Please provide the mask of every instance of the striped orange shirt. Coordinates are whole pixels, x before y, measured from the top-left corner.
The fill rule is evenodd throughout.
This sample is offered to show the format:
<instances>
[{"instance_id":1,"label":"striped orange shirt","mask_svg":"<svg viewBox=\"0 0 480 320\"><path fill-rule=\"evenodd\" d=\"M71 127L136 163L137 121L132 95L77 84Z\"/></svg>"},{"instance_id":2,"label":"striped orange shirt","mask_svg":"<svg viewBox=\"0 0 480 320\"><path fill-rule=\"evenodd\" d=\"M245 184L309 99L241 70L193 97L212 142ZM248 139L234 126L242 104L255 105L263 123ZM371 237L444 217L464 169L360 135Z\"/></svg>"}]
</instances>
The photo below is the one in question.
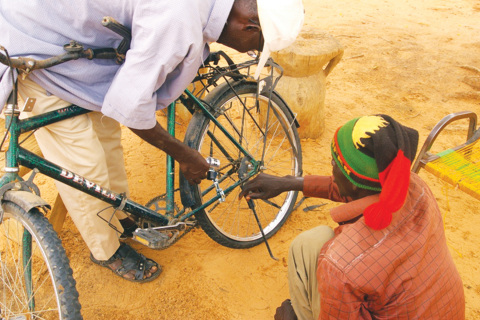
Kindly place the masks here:
<instances>
[{"instance_id":1,"label":"striped orange shirt","mask_svg":"<svg viewBox=\"0 0 480 320\"><path fill-rule=\"evenodd\" d=\"M462 281L447 247L442 218L434 196L426 184L416 174L412 173L409 190L404 206L394 214L391 224L385 229L377 231L367 227L362 217L354 222L341 225L335 229L335 237L324 245L318 259L317 276L321 298L321 310L320 319L446 319L450 320L465 319L465 301ZM309 176L304 179L304 194L348 203L333 209L331 215L334 221L341 223L358 217L369 204L377 201L378 195L350 201L339 196L338 190L331 177Z\"/></svg>"}]
</instances>

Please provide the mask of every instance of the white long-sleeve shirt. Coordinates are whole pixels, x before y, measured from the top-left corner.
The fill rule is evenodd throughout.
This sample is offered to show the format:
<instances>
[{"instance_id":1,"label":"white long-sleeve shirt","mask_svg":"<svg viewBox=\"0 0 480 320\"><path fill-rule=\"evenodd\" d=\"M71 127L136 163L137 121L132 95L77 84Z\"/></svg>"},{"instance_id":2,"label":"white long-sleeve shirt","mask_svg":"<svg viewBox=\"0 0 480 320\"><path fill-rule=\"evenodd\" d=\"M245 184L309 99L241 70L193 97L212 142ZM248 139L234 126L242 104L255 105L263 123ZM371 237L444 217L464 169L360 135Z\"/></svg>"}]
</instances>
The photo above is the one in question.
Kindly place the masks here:
<instances>
[{"instance_id":1,"label":"white long-sleeve shirt","mask_svg":"<svg viewBox=\"0 0 480 320\"><path fill-rule=\"evenodd\" d=\"M156 124L155 111L165 107L176 99L194 78L197 70L209 53L209 43L218 40L233 5L233 0L121 0L109 1L87 0L0 0L0 44L6 48L11 56L26 56L41 60L65 52L63 46L73 39L87 48L117 47L122 38L100 24L104 16L110 16L132 30L131 46L124 64L120 66L113 61L96 59L92 60L82 59L67 62L48 69L32 71L30 77L48 92L83 108L99 111L129 127L137 129L150 129ZM12 87L12 80L7 67L0 63L0 108L4 105Z\"/></svg>"}]
</instances>

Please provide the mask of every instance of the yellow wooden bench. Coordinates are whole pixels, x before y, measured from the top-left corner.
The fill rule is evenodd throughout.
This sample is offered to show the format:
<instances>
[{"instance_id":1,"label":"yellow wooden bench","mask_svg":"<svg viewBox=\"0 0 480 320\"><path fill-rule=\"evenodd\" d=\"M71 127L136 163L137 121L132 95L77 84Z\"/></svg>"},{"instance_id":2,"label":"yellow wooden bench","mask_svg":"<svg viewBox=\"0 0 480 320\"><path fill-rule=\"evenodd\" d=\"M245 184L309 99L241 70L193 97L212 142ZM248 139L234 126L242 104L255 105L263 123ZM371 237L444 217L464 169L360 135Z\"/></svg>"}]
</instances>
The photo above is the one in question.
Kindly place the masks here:
<instances>
[{"instance_id":1,"label":"yellow wooden bench","mask_svg":"<svg viewBox=\"0 0 480 320\"><path fill-rule=\"evenodd\" d=\"M443 118L432 130L425 142L411 170L416 173L422 168L479 200L480 200L480 142L480 128L477 128L477 116L474 112L466 111L453 113ZM469 119L465 143L434 154L430 152L432 146L439 135L448 125L461 119Z\"/></svg>"},{"instance_id":2,"label":"yellow wooden bench","mask_svg":"<svg viewBox=\"0 0 480 320\"><path fill-rule=\"evenodd\" d=\"M62 228L65 218L67 210L59 194L57 194L53 208L50 214L49 220L53 227L58 234ZM22 134L19 141L23 141L21 146L26 149L37 155L42 156L41 151L33 135L29 136L26 134ZM19 171L19 175L23 177L31 171L31 169L26 167L20 166ZM5 163L5 153L0 151L0 166L3 170ZM0 118L0 128L5 128L5 119ZM23 139L28 138L25 140Z\"/></svg>"}]
</instances>

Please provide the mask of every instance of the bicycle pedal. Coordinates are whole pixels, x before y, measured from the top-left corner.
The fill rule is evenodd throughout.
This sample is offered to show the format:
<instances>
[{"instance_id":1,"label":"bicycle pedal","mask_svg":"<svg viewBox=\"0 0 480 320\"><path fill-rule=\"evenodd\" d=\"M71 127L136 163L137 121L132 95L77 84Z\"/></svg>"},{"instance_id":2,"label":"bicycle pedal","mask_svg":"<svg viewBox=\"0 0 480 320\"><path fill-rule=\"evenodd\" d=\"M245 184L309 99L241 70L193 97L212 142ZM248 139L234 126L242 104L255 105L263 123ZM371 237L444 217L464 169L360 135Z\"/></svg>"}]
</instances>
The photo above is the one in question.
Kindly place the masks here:
<instances>
[{"instance_id":1,"label":"bicycle pedal","mask_svg":"<svg viewBox=\"0 0 480 320\"><path fill-rule=\"evenodd\" d=\"M139 228L134 231L132 239L150 248L155 249L164 249L170 246L175 241L179 234L179 231L175 230L161 231L153 229L147 228L149 229L143 229Z\"/></svg>"}]
</instances>

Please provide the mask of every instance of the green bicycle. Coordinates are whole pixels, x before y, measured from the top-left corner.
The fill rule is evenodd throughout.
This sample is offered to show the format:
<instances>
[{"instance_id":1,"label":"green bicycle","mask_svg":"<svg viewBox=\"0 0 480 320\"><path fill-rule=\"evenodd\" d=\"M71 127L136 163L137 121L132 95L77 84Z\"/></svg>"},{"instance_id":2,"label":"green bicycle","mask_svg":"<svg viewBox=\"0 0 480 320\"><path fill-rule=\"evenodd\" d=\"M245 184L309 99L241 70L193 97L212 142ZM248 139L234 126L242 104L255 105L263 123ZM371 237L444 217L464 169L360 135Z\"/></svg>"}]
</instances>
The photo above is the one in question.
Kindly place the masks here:
<instances>
[{"instance_id":1,"label":"green bicycle","mask_svg":"<svg viewBox=\"0 0 480 320\"><path fill-rule=\"evenodd\" d=\"M133 217L141 227L135 231L133 239L153 249L163 249L173 244L194 227L199 226L215 241L230 248L247 248L266 242L269 251L267 240L278 231L288 218L296 202L297 192L287 192L267 201L255 200L253 205L237 198L244 182L261 172L277 175L302 175L302 155L295 117L283 99L273 88L281 75L275 77L272 69L282 69L270 59L271 75L257 81L252 80L249 70L259 62L255 59L236 64L222 51L211 54L193 82L195 90L185 90L184 94L168 107L167 131L175 136L175 106L180 102L193 114L185 134L184 143L199 151L212 164L208 179L197 186L191 186L181 174L175 179L174 160L167 155L166 192L143 205L137 203L121 194L115 193L28 151L21 146L19 136L46 125L85 113L90 111L74 105L58 110L25 119L18 119L21 112L17 102L17 94L14 88L4 111L7 129L4 141L8 138L9 146L5 154L5 173L0 179L0 198L1 202L0 221L0 319L81 319L77 292L68 259L60 240L45 216L50 206L41 197L33 179L37 171L100 199ZM80 58L113 58L121 61L121 51L110 49L85 49L72 41L69 51L62 55L44 60L35 60L24 57L12 59L0 53L0 61L24 73ZM26 181L17 174L20 165L34 170Z\"/></svg>"}]
</instances>

